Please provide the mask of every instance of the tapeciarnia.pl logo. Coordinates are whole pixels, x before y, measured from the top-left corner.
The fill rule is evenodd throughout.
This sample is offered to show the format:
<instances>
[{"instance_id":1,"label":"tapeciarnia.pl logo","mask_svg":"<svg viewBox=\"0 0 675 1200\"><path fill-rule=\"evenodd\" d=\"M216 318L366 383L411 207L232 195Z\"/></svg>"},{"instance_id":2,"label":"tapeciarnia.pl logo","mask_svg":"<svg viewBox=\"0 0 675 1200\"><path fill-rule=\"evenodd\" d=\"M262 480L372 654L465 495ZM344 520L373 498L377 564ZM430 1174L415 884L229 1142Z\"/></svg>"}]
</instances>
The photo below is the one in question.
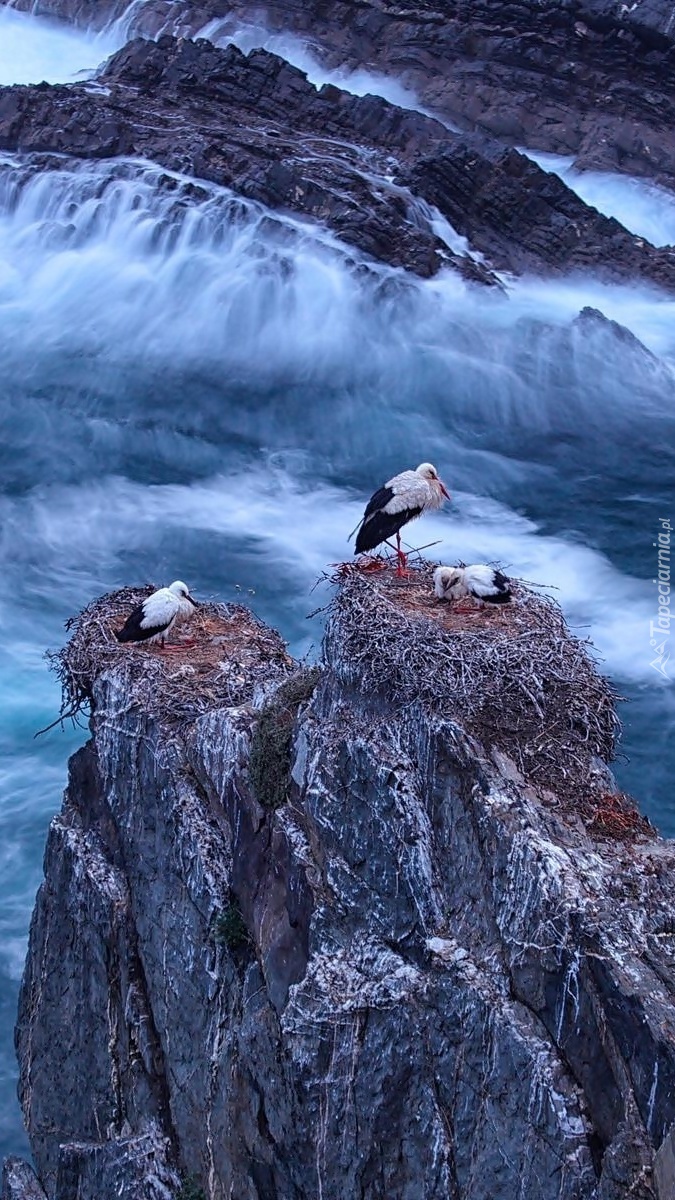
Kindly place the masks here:
<instances>
[{"instance_id":1,"label":"tapeciarnia.pl logo","mask_svg":"<svg viewBox=\"0 0 675 1200\"><path fill-rule=\"evenodd\" d=\"M649 665L665 678L669 678L668 665L670 658L670 624L673 617L671 610L671 571L670 573L672 528L669 518L660 518L658 536L654 546L657 550L657 576L653 581L657 586L658 615L656 621L650 621L650 643L655 655Z\"/></svg>"}]
</instances>

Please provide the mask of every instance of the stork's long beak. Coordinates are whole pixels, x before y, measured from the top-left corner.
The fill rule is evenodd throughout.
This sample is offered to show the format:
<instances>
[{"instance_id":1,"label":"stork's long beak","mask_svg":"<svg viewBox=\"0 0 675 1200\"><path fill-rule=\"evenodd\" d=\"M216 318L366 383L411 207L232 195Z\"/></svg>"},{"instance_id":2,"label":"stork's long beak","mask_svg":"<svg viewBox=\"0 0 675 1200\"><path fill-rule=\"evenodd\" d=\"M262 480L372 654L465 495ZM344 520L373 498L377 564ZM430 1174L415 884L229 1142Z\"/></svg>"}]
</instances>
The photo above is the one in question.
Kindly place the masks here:
<instances>
[{"instance_id":1,"label":"stork's long beak","mask_svg":"<svg viewBox=\"0 0 675 1200\"><path fill-rule=\"evenodd\" d=\"M186 598L187 598L190 603L195 607L199 607L198 603L192 596L188 594Z\"/></svg>"},{"instance_id":2,"label":"stork's long beak","mask_svg":"<svg viewBox=\"0 0 675 1200\"><path fill-rule=\"evenodd\" d=\"M439 478L438 482L441 490L444 496L450 501L451 497L442 481Z\"/></svg>"}]
</instances>

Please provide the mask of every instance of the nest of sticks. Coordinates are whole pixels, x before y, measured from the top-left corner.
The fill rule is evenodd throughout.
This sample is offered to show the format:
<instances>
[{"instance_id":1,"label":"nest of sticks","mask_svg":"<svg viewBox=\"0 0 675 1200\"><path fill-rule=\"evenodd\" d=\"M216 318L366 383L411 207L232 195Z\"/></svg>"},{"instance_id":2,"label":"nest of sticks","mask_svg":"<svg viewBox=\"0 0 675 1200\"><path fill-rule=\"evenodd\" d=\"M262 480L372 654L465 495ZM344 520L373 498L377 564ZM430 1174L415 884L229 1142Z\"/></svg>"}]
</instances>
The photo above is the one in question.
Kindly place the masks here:
<instances>
[{"instance_id":1,"label":"nest of sticks","mask_svg":"<svg viewBox=\"0 0 675 1200\"><path fill-rule=\"evenodd\" d=\"M573 796L590 823L598 820L597 792L607 793L607 773L600 767L613 759L621 724L616 713L617 694L598 670L589 643L572 635L556 602L514 581L512 603L496 607L471 600L465 612L459 605L436 599L433 588L433 564L423 561L404 579L397 578L388 561L341 564L332 580L339 585L331 605L326 637L327 657L339 676L362 693L379 695L390 708L418 702L435 714L456 721L487 748L496 747L510 757L527 780L560 796Z\"/></svg>"},{"instance_id":2,"label":"nest of sticks","mask_svg":"<svg viewBox=\"0 0 675 1200\"><path fill-rule=\"evenodd\" d=\"M189 624L174 627L166 644L172 648L163 650L156 644L120 644L114 635L131 611L156 589L152 584L139 588L126 588L101 596L65 624L71 638L61 650L48 652L47 659L62 683L61 715L54 724L88 715L92 711L95 681L110 669L124 672L124 686L132 701L162 719L181 723L193 719L212 709L246 703L259 683L266 687L285 678L294 665L279 634L260 621L244 605L201 602Z\"/></svg>"}]
</instances>

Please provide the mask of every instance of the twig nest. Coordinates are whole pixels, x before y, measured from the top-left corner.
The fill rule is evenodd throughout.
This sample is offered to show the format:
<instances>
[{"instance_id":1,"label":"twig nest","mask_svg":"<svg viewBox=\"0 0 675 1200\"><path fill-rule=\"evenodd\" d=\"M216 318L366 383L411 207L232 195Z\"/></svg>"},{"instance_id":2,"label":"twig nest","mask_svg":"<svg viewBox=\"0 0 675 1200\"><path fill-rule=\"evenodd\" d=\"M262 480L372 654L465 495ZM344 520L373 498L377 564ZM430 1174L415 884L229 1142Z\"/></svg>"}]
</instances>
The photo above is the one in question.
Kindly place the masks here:
<instances>
[{"instance_id":1,"label":"twig nest","mask_svg":"<svg viewBox=\"0 0 675 1200\"><path fill-rule=\"evenodd\" d=\"M339 586L331 607L325 642L328 663L345 683L366 695L377 695L393 709L417 701L434 714L457 721L486 747L495 746L511 757L524 777L559 794L573 792L577 797L596 787L598 759L607 764L613 757L620 726L615 707L617 696L608 680L599 673L589 643L572 635L556 602L514 582L512 603L493 610L477 604L475 610L455 613L455 606L438 600L433 593L433 565L425 562L406 579L397 579L391 569L375 571L344 570L335 579Z\"/></svg>"},{"instance_id":2,"label":"twig nest","mask_svg":"<svg viewBox=\"0 0 675 1200\"><path fill-rule=\"evenodd\" d=\"M190 624L183 647L180 631L170 639L175 647L169 655L156 646L119 644L114 635L130 611L155 589L151 586L135 589L127 588L99 597L66 624L72 636L65 647L46 656L62 682L61 719L74 718L91 707L96 680L110 670L120 671L130 701L163 719L186 722L214 708L239 705L250 700L256 688L270 687L284 679L295 666L280 635L262 622L244 605L201 603L197 620Z\"/></svg>"}]
</instances>

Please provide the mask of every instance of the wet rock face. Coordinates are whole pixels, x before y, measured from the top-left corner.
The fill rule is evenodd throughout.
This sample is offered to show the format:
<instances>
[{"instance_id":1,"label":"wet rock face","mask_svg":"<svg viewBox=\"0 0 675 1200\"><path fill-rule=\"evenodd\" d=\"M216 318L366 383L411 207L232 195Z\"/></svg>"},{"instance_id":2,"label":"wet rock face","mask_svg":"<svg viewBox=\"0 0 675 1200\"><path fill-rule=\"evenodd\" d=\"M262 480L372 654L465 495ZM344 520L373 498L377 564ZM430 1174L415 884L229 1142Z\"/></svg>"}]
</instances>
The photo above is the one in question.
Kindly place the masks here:
<instances>
[{"instance_id":1,"label":"wet rock face","mask_svg":"<svg viewBox=\"0 0 675 1200\"><path fill-rule=\"evenodd\" d=\"M1 1200L46 1200L45 1194L35 1174L30 1166L22 1160L15 1157L9 1157L4 1161L2 1173L2 1189L0 1193Z\"/></svg>"},{"instance_id":2,"label":"wet rock face","mask_svg":"<svg viewBox=\"0 0 675 1200\"><path fill-rule=\"evenodd\" d=\"M374 259L429 277L448 264L479 283L496 283L491 267L514 273L599 268L608 278L642 278L675 287L675 253L656 249L586 205L560 181L517 152L507 150L481 135L452 134L436 121L370 96L356 98L329 85L317 93L299 70L262 50L245 57L234 47L220 51L206 41L188 42L164 36L158 43L134 40L110 60L98 84L0 88L0 148L11 150L64 153L84 158L140 156L231 189L270 208L297 212L333 230L343 241ZM439 214L480 254L448 248L434 226Z\"/></svg>"},{"instance_id":3,"label":"wet rock face","mask_svg":"<svg viewBox=\"0 0 675 1200\"><path fill-rule=\"evenodd\" d=\"M114 1194L165 1199L190 1177L210 1200L300 1200L418 1196L430 1200L622 1200L666 1200L675 1124L675 959L670 912L675 851L640 822L599 839L568 793L537 790L502 750L479 744L449 707L410 701L409 680L391 677L386 705L356 666L350 640L357 594L348 576L329 628L322 671L304 673L280 653L278 639L257 622L213 646L215 618L198 633L198 646L171 654L115 643L115 597L101 601L72 661L93 705L92 741L73 758L64 808L53 823L32 927L17 1030L22 1102L40 1179L50 1200L96 1200ZM374 582L357 580L361 617L408 622L409 637L463 637L450 614L417 602L386 572ZM588 786L608 787L606 768L589 758ZM498 619L528 621L525 602ZM195 697L193 713L175 698L183 686ZM14 1189L6 1200L33 1200L40 1193ZM262 784L260 762L268 761L274 787Z\"/></svg>"},{"instance_id":4,"label":"wet rock face","mask_svg":"<svg viewBox=\"0 0 675 1200\"><path fill-rule=\"evenodd\" d=\"M183 0L180 4L148 0L131 17L131 31L152 38L165 31L196 36L211 20L224 19L226 31L254 24L306 38L326 66L379 71L413 88L422 104L465 129L479 128L508 143L577 156L584 166L642 174L673 184L675 177L673 5L662 0L641 0L629 4L616 0L521 0L503 5L486 0L468 5L449 0L440 7L431 0L395 6L372 0L355 5L344 0L329 6L321 0L266 0L252 11L246 0ZM121 0L103 4L91 0L40 0L39 9L98 27L125 9Z\"/></svg>"},{"instance_id":5,"label":"wet rock face","mask_svg":"<svg viewBox=\"0 0 675 1200\"><path fill-rule=\"evenodd\" d=\"M328 9L320 1L307 5L296 0L268 0L259 19L273 28L303 33L329 65L378 69L411 87L425 106L465 129L479 128L508 143L578 156L585 166L675 178L675 139L663 126L662 113L670 127L674 96L672 12L667 4L628 4L591 0L562 4L555 0L519 0L515 3L421 3L392 7L378 0L356 6L346 3ZM234 2L234 17L246 22L246 4Z\"/></svg>"}]
</instances>

